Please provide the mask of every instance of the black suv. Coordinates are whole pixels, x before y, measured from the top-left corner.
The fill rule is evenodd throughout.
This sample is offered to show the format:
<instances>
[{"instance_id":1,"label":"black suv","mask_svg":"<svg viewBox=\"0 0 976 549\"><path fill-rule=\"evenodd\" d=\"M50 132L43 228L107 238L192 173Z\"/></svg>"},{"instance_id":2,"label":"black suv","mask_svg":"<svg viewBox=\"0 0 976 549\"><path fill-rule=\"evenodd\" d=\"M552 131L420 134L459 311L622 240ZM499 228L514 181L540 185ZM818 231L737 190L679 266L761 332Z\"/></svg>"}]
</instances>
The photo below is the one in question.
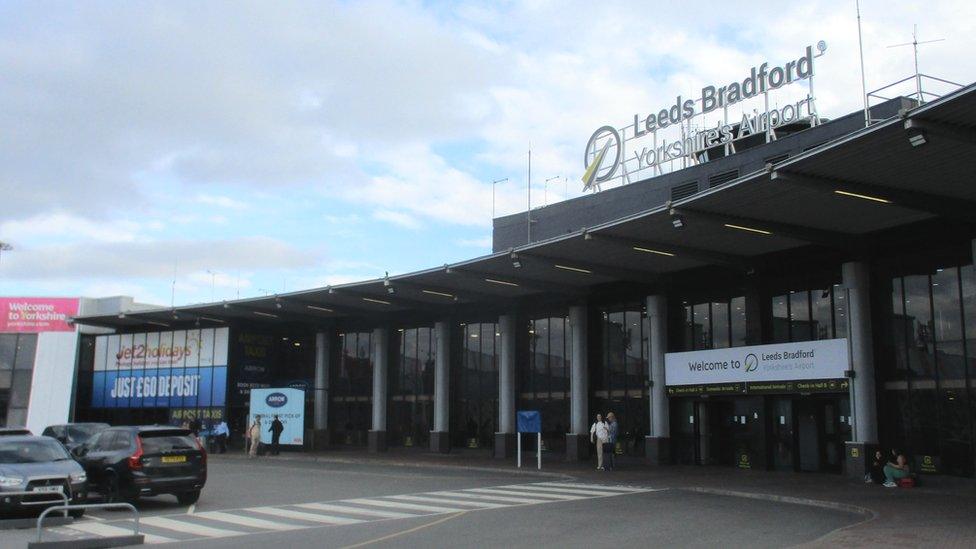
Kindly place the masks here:
<instances>
[{"instance_id":1,"label":"black suv","mask_svg":"<svg viewBox=\"0 0 976 549\"><path fill-rule=\"evenodd\" d=\"M41 435L57 439L69 450L71 450L80 445L99 432L110 427L105 423L69 423L71 424L52 425L45 428Z\"/></svg>"},{"instance_id":2,"label":"black suv","mask_svg":"<svg viewBox=\"0 0 976 549\"><path fill-rule=\"evenodd\" d=\"M85 469L89 482L108 501L133 501L142 496L173 494L181 504L187 505L197 502L207 477L207 455L199 441L190 430L163 426L143 426L139 427L113 427L100 432L78 447L73 452L77 460Z\"/></svg>"}]
</instances>

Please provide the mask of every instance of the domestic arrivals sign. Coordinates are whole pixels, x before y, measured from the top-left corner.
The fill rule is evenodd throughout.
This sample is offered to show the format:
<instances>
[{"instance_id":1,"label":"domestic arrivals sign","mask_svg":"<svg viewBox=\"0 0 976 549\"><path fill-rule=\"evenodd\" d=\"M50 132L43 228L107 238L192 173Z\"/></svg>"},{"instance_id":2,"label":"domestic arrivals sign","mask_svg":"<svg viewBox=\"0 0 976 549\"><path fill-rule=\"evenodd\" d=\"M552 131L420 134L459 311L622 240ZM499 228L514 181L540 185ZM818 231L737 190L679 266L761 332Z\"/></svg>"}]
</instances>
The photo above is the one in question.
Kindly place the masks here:
<instances>
[{"instance_id":1,"label":"domestic arrivals sign","mask_svg":"<svg viewBox=\"0 0 976 549\"><path fill-rule=\"evenodd\" d=\"M228 346L228 328L217 328L100 336L96 338L92 398L92 407L99 408L197 408L220 407L225 406Z\"/></svg>"},{"instance_id":2,"label":"domestic arrivals sign","mask_svg":"<svg viewBox=\"0 0 976 549\"><path fill-rule=\"evenodd\" d=\"M752 391L753 386L758 392L817 392L847 389L846 371L850 369L847 339L822 340L672 353L665 354L665 378L667 387L700 386L716 385L736 388L727 392ZM682 393L688 390L676 389Z\"/></svg>"}]
</instances>

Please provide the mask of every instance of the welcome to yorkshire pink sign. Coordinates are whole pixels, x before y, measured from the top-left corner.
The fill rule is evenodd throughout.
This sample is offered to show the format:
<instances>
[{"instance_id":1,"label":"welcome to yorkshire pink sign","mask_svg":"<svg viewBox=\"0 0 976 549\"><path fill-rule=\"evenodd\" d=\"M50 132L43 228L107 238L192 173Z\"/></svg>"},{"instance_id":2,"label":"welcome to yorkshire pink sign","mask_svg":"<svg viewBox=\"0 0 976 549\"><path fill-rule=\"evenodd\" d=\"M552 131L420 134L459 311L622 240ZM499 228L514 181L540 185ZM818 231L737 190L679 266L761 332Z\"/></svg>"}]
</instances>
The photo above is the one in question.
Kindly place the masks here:
<instances>
[{"instance_id":1,"label":"welcome to yorkshire pink sign","mask_svg":"<svg viewBox=\"0 0 976 549\"><path fill-rule=\"evenodd\" d=\"M71 317L77 315L79 303L78 298L36 298L0 297L0 332L38 332L61 331L75 331L74 326L67 321Z\"/></svg>"}]
</instances>

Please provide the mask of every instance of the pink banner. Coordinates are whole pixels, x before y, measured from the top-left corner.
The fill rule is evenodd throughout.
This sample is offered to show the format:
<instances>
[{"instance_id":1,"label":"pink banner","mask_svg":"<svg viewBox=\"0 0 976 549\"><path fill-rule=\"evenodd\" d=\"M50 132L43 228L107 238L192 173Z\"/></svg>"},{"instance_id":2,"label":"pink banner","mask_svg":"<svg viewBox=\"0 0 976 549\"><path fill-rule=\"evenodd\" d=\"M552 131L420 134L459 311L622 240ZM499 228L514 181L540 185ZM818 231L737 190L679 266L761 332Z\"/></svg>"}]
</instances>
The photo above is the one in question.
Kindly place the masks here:
<instances>
[{"instance_id":1,"label":"pink banner","mask_svg":"<svg viewBox=\"0 0 976 549\"><path fill-rule=\"evenodd\" d=\"M30 298L0 297L0 332L31 332L74 331L75 327L68 322L69 317L77 315L79 303L78 298Z\"/></svg>"}]
</instances>

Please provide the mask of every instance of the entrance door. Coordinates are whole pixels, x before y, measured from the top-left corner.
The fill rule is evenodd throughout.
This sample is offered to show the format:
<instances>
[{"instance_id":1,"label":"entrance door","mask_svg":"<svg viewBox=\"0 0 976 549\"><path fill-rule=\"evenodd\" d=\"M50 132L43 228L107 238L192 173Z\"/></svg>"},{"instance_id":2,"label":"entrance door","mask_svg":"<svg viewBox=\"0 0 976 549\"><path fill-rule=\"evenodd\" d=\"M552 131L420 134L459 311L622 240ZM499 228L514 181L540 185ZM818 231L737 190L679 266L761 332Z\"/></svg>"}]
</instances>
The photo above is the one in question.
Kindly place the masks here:
<instances>
[{"instance_id":1,"label":"entrance door","mask_svg":"<svg viewBox=\"0 0 976 549\"><path fill-rule=\"evenodd\" d=\"M796 421L797 425L797 439L799 466L799 471L820 471L822 467L821 455L823 451L821 447L822 413L822 407L807 399L800 399Z\"/></svg>"},{"instance_id":2,"label":"entrance door","mask_svg":"<svg viewBox=\"0 0 976 549\"><path fill-rule=\"evenodd\" d=\"M732 435L732 419L733 415L732 402L707 400L698 402L697 406L699 430L697 439L699 463L703 465L729 465L733 463Z\"/></svg>"},{"instance_id":3,"label":"entrance door","mask_svg":"<svg viewBox=\"0 0 976 549\"><path fill-rule=\"evenodd\" d=\"M796 439L794 429L793 399L788 397L771 398L769 406L770 410L769 416L771 423L771 441L772 465L775 470L784 471L796 471L795 454Z\"/></svg>"}]
</instances>

